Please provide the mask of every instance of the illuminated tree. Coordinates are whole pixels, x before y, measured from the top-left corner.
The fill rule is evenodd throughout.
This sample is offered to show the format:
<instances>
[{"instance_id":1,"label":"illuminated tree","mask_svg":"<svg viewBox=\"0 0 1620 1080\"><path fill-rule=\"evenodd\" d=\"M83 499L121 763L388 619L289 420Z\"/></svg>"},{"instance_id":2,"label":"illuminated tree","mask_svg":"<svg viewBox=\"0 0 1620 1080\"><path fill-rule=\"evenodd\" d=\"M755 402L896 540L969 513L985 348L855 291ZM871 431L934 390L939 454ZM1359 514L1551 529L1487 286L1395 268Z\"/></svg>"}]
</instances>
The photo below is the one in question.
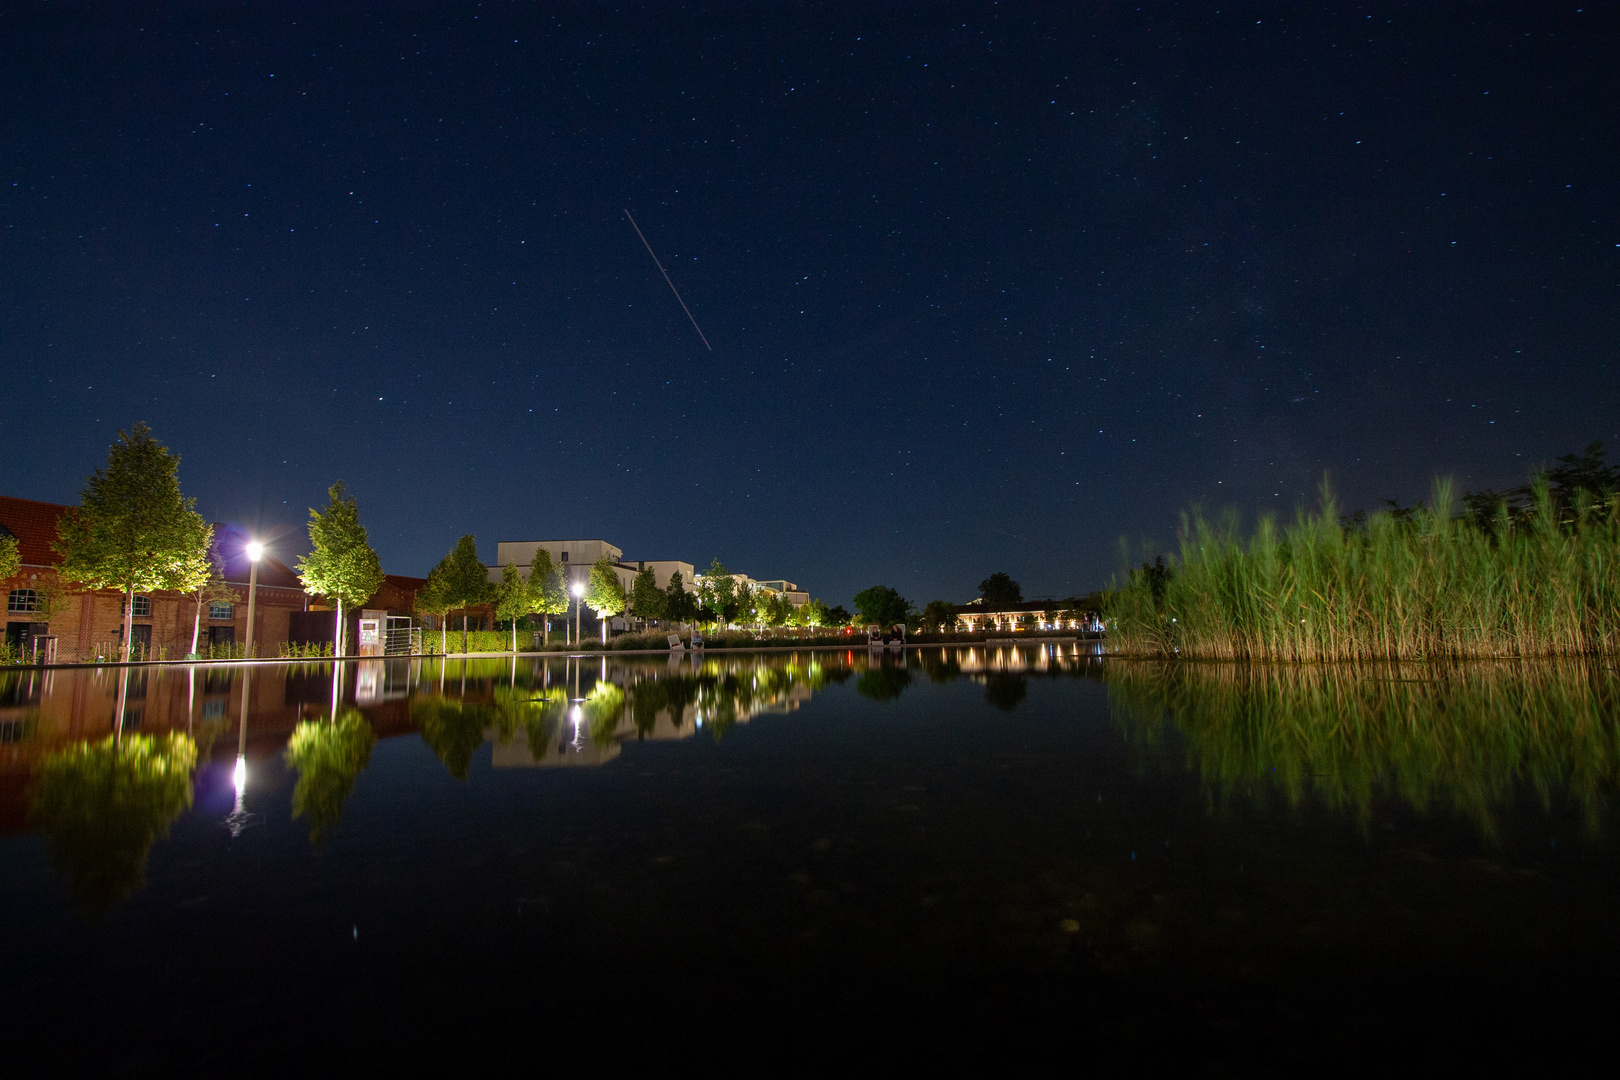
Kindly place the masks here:
<instances>
[{"instance_id":1,"label":"illuminated tree","mask_svg":"<svg viewBox=\"0 0 1620 1080\"><path fill-rule=\"evenodd\" d=\"M568 599L561 568L554 566L550 552L541 548L533 554L528 581L530 611L546 616L544 625L545 631L542 642L549 637L550 628L549 615L567 613Z\"/></svg>"},{"instance_id":2,"label":"illuminated tree","mask_svg":"<svg viewBox=\"0 0 1620 1080\"><path fill-rule=\"evenodd\" d=\"M448 612L455 606L455 600L450 595L447 583L449 571L448 567L450 556L447 555L431 570L422 588L415 593L414 604L416 611L424 615L437 615L441 624L441 654L447 653L447 630Z\"/></svg>"},{"instance_id":3,"label":"illuminated tree","mask_svg":"<svg viewBox=\"0 0 1620 1080\"><path fill-rule=\"evenodd\" d=\"M593 609L601 623L602 640L606 642L608 635L607 619L624 611L626 604L625 591L612 562L604 555L593 564L588 576L584 597L585 603Z\"/></svg>"},{"instance_id":4,"label":"illuminated tree","mask_svg":"<svg viewBox=\"0 0 1620 1080\"><path fill-rule=\"evenodd\" d=\"M347 494L345 483L340 479L329 488L329 502L324 512L310 508L309 534L313 550L298 560L299 577L307 594L325 597L334 602L334 657L345 656L344 607L362 604L377 592L384 579L379 557L369 544L367 530L360 522L356 500Z\"/></svg>"},{"instance_id":5,"label":"illuminated tree","mask_svg":"<svg viewBox=\"0 0 1620 1080\"><path fill-rule=\"evenodd\" d=\"M107 467L89 477L81 494L81 505L60 518L55 549L63 558L57 572L62 579L95 589L116 589L125 594L121 660L129 661L135 594L164 588L188 592L208 580L213 529L193 508L195 500L181 496L177 474L179 459L153 438L146 423L137 423L110 448Z\"/></svg>"},{"instance_id":6,"label":"illuminated tree","mask_svg":"<svg viewBox=\"0 0 1620 1080\"><path fill-rule=\"evenodd\" d=\"M442 572L440 587L443 591L441 599L449 605L445 610L463 609L488 603L494 597L495 587L489 580L487 567L478 559L475 536L469 534L461 537L456 546L435 569ZM467 628L464 614L462 630L462 652L467 652Z\"/></svg>"},{"instance_id":7,"label":"illuminated tree","mask_svg":"<svg viewBox=\"0 0 1620 1080\"><path fill-rule=\"evenodd\" d=\"M517 653L517 622L531 611L529 587L513 563L507 563L502 568L502 578L496 588L495 601L495 611L497 618L511 621L511 632L512 652Z\"/></svg>"}]
</instances>

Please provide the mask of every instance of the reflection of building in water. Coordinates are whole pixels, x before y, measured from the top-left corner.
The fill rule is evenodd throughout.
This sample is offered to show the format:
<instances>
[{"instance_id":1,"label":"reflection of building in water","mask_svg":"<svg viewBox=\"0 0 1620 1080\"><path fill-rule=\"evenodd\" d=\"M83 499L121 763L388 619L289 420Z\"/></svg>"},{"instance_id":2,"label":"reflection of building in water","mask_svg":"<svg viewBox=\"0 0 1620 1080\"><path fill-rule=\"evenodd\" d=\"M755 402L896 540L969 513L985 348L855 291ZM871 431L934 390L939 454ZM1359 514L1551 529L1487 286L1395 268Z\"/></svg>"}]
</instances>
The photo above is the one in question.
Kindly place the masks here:
<instances>
[{"instance_id":1,"label":"reflection of building in water","mask_svg":"<svg viewBox=\"0 0 1620 1080\"><path fill-rule=\"evenodd\" d=\"M1063 643L1050 643L1034 646L1019 644L954 647L926 647L918 650L918 659L923 662L954 663L961 672L969 675L990 672L1045 672L1070 669L1076 664L1102 661L1101 643L1093 640Z\"/></svg>"},{"instance_id":2,"label":"reflection of building in water","mask_svg":"<svg viewBox=\"0 0 1620 1080\"><path fill-rule=\"evenodd\" d=\"M595 766L615 760L626 743L683 740L707 728L722 729L765 713L782 714L793 712L813 695L813 681L808 670L797 671L784 667L754 667L740 662L694 661L689 671L684 663L673 659L664 667L638 666L615 672L621 682L606 679L606 664L592 691L546 722L504 740L493 730L492 765L497 768Z\"/></svg>"}]
</instances>

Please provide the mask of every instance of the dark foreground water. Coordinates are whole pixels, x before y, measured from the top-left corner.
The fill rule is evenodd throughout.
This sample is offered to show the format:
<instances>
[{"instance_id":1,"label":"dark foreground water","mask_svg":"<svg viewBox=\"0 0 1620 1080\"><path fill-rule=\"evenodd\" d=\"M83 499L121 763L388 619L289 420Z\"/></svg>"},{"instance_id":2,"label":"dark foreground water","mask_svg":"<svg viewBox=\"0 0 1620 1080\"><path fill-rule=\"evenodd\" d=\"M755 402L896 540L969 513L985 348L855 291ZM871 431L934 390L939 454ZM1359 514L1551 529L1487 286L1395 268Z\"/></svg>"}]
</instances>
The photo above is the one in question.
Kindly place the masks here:
<instances>
[{"instance_id":1,"label":"dark foreground water","mask_svg":"<svg viewBox=\"0 0 1620 1080\"><path fill-rule=\"evenodd\" d=\"M1615 1020L1617 860L1609 806L1620 778L1620 680L1611 664L1271 669L1108 662L1073 646L711 655L707 660L390 661L253 669L162 669L0 674L0 1019L10 1060L61 1071L319 1073L386 1064L412 1071L500 1059L527 1072L644 1061L651 1068L801 1071L815 1061L1072 1073L1186 1062L1202 1072L1293 1074L1519 1062L1607 1072ZM99 746L124 704L119 747Z\"/></svg>"}]
</instances>

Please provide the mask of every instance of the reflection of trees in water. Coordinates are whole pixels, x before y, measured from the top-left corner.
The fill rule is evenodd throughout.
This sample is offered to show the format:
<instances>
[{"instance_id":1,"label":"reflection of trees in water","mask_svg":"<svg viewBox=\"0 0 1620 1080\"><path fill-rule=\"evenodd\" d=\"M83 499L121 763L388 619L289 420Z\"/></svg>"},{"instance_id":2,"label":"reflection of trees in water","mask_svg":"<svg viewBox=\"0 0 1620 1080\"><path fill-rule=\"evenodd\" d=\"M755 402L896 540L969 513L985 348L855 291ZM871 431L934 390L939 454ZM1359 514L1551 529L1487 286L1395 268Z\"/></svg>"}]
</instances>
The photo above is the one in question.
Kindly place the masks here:
<instances>
[{"instance_id":1,"label":"reflection of trees in water","mask_svg":"<svg viewBox=\"0 0 1620 1080\"><path fill-rule=\"evenodd\" d=\"M1365 823L1374 798L1394 796L1421 811L1440 802L1475 821L1488 838L1497 835L1497 815L1527 786L1547 805L1561 792L1581 806L1589 829L1596 833L1620 774L1620 673L1599 661L1507 662L1451 666L1409 664L1299 666L1185 663L1164 665L1113 661L1106 672L1111 709L1131 733L1155 741L1167 717L1187 740L1189 756L1212 786L1257 797L1276 787L1292 805L1312 793L1333 809L1353 810Z\"/></svg>"},{"instance_id":2,"label":"reflection of trees in water","mask_svg":"<svg viewBox=\"0 0 1620 1080\"><path fill-rule=\"evenodd\" d=\"M599 746L606 746L614 742L614 734L624 711L625 693L617 684L607 681L599 681L586 696L581 707L587 730L593 742Z\"/></svg>"},{"instance_id":3,"label":"reflection of trees in water","mask_svg":"<svg viewBox=\"0 0 1620 1080\"><path fill-rule=\"evenodd\" d=\"M862 673L857 680L855 690L862 696L877 702L885 702L898 698L903 690L912 683L912 676L908 670L885 663L881 663Z\"/></svg>"},{"instance_id":4,"label":"reflection of trees in water","mask_svg":"<svg viewBox=\"0 0 1620 1080\"><path fill-rule=\"evenodd\" d=\"M484 732L493 719L494 710L488 704L459 701L450 698L434 695L412 700L410 707L411 718L418 725L419 735L441 760L456 779L464 781L468 774L472 754L484 743Z\"/></svg>"},{"instance_id":5,"label":"reflection of trees in water","mask_svg":"<svg viewBox=\"0 0 1620 1080\"><path fill-rule=\"evenodd\" d=\"M186 735L173 733L160 737L127 734L121 741L79 742L44 759L31 796L30 821L44 836L54 864L67 880L70 892L91 910L106 910L143 884L145 862L152 844L192 801L191 772L196 762L196 744Z\"/></svg>"},{"instance_id":6,"label":"reflection of trees in water","mask_svg":"<svg viewBox=\"0 0 1620 1080\"><path fill-rule=\"evenodd\" d=\"M298 723L285 750L287 760L299 773L292 795L293 818L308 817L311 841L318 844L324 832L338 823L344 805L376 742L375 734L360 712L352 708L347 710L333 723L319 721Z\"/></svg>"},{"instance_id":7,"label":"reflection of trees in water","mask_svg":"<svg viewBox=\"0 0 1620 1080\"><path fill-rule=\"evenodd\" d=\"M1027 677L1021 674L1001 672L988 672L984 677L986 701L1003 711L1012 712L1027 696L1028 682Z\"/></svg>"},{"instance_id":8,"label":"reflection of trees in water","mask_svg":"<svg viewBox=\"0 0 1620 1080\"><path fill-rule=\"evenodd\" d=\"M566 695L560 687L544 688L520 686L495 686L493 712L496 737L502 744L509 743L520 730L524 733L532 758L537 761L545 757L559 732L566 709Z\"/></svg>"}]
</instances>

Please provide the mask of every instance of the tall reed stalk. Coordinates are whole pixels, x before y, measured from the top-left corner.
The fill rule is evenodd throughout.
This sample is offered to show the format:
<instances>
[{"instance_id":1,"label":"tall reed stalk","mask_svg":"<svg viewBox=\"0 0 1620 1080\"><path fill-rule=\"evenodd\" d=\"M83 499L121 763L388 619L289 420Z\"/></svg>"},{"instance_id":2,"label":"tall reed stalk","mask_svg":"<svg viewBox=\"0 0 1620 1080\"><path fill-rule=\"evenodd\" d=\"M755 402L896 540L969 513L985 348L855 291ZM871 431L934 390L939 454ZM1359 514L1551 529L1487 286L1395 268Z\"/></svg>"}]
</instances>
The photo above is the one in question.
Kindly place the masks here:
<instances>
[{"instance_id":1,"label":"tall reed stalk","mask_svg":"<svg viewBox=\"0 0 1620 1080\"><path fill-rule=\"evenodd\" d=\"M1236 660L1332 661L1362 659L1480 658L1609 654L1620 650L1620 497L1598 502L1580 495L1566 507L1542 485L1536 488L1534 511L1521 518L1503 508L1488 522L1457 515L1452 482L1437 479L1429 505L1401 515L1374 513L1362 527L1346 528L1325 481L1318 511L1301 510L1282 527L1268 515L1245 540L1233 514L1211 522L1196 511L1183 515L1179 554L1167 576L1134 570L1112 595L1107 612L1109 651L1130 655Z\"/></svg>"}]
</instances>

